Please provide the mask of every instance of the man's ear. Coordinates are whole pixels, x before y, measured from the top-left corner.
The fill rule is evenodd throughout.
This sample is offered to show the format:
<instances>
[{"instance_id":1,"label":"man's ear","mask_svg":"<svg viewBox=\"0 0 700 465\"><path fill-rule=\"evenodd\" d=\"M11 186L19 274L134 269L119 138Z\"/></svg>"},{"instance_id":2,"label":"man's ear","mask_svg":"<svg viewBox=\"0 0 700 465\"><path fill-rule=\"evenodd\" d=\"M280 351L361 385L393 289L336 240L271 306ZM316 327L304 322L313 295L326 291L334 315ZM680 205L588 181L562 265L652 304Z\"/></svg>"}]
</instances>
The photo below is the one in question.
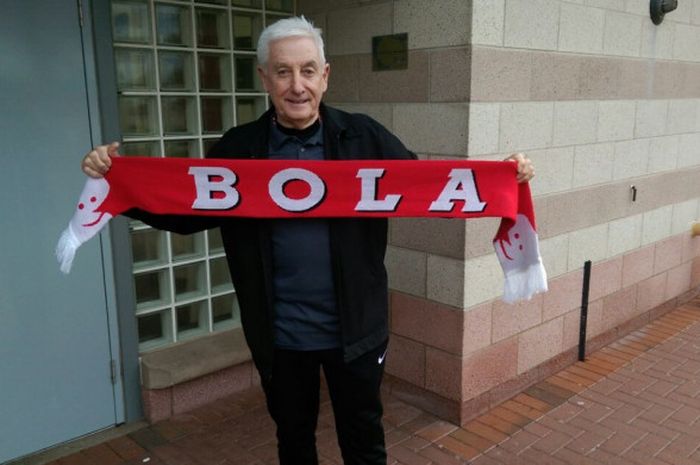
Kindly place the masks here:
<instances>
[{"instance_id":1,"label":"man's ear","mask_svg":"<svg viewBox=\"0 0 700 465\"><path fill-rule=\"evenodd\" d=\"M323 68L322 76L325 83L325 87L323 91L325 92L327 89L329 81L330 71L330 67L329 63L326 63Z\"/></svg>"}]
</instances>

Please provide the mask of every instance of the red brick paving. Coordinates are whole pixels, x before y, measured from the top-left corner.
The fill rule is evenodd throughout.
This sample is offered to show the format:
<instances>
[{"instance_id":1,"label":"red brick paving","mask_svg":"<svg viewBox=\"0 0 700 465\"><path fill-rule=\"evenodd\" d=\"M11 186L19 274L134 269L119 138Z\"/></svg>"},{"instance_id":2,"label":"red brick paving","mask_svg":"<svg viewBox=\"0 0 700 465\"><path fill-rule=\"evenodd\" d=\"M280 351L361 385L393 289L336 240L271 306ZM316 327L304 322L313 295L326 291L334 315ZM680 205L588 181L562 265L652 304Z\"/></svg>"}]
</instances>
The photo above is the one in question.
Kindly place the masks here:
<instances>
[{"instance_id":1,"label":"red brick paving","mask_svg":"<svg viewBox=\"0 0 700 465\"><path fill-rule=\"evenodd\" d=\"M696 465L700 463L700 297L633 333L535 385L462 427L446 422L407 404L391 395L385 397L385 426L389 464L400 465L567 465ZM52 462L48 465L247 465L276 464L276 449L273 425L266 413L262 392L251 390L90 448ZM322 403L317 440L321 465L338 465L343 462L336 442L331 409L326 395Z\"/></svg>"}]
</instances>

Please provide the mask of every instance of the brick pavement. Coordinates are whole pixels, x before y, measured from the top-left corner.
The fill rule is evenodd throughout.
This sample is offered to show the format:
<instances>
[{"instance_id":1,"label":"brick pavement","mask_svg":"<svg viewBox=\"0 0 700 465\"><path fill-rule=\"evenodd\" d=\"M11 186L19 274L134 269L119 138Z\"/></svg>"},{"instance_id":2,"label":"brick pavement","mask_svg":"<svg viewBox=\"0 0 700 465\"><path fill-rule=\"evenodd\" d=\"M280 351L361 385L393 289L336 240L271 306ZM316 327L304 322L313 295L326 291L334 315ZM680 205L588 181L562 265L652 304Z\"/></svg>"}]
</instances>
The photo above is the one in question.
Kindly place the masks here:
<instances>
[{"instance_id":1,"label":"brick pavement","mask_svg":"<svg viewBox=\"0 0 700 465\"><path fill-rule=\"evenodd\" d=\"M390 395L385 398L386 438L390 464L417 465L441 464L506 465L545 465L549 464L594 465L700 465L700 296L641 329L590 355L584 364L579 362L537 384L460 428L413 407ZM50 463L54 465L222 465L273 464L277 462L273 425L266 413L261 392L252 390L89 448ZM322 401L318 433L318 447L322 465L341 464L329 402L326 396Z\"/></svg>"}]
</instances>

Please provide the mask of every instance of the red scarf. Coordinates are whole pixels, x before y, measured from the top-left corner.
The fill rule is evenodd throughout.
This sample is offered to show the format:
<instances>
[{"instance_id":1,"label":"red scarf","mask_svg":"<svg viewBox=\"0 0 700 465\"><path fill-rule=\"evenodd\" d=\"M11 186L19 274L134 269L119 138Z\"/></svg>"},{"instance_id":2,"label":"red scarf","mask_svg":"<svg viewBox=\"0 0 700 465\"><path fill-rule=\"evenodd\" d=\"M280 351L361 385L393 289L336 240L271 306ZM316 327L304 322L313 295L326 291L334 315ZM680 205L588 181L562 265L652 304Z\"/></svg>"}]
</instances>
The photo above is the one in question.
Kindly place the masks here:
<instances>
[{"instance_id":1,"label":"red scarf","mask_svg":"<svg viewBox=\"0 0 700 465\"><path fill-rule=\"evenodd\" d=\"M539 253L534 213L528 184L516 182L516 164L512 162L470 161L358 160L348 161L245 160L121 157L112 159L112 167L104 179L88 179L73 217L58 243L57 252L62 271L69 272L76 249L94 235L113 217L134 207L156 214L253 217L264 218L317 217L428 217L451 218L502 217L501 225L494 239L495 248L506 277L504 300L512 301L530 297L547 289L546 276Z\"/></svg>"}]
</instances>

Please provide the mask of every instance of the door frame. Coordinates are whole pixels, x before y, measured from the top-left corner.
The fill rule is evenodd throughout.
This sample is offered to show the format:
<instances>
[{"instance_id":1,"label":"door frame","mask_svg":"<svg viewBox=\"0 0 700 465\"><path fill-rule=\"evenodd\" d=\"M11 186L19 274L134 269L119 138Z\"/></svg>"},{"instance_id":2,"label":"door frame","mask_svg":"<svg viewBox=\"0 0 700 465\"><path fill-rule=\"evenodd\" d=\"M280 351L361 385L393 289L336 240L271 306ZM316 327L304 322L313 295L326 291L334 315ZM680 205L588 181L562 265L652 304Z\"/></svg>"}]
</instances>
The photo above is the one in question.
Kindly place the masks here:
<instances>
[{"instance_id":1,"label":"door frame","mask_svg":"<svg viewBox=\"0 0 700 465\"><path fill-rule=\"evenodd\" d=\"M99 237L103 258L103 274L105 281L106 299L110 333L110 342L116 364L115 389L115 403L117 424L134 422L143 419L138 344L138 330L135 315L135 293L131 270L132 259L127 220L122 216L111 219L109 228L105 228ZM92 139L92 146L121 139L121 131L119 126L117 88L112 41L111 10L110 0L77 0L83 10L84 26L82 30ZM111 253L104 252L111 249Z\"/></svg>"}]
</instances>

